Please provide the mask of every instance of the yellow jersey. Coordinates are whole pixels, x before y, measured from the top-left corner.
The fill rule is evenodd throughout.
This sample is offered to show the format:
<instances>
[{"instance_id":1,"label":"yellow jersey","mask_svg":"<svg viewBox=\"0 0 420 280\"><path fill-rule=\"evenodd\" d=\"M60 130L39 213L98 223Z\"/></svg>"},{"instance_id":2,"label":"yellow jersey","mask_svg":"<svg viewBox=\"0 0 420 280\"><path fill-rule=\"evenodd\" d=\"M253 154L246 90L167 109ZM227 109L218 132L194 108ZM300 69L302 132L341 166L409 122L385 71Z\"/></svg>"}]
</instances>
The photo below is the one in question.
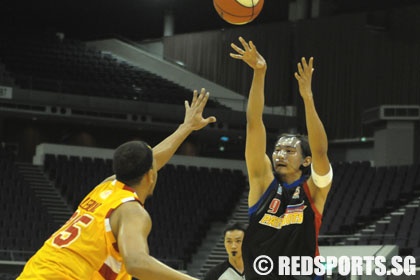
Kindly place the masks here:
<instances>
[{"instance_id":1,"label":"yellow jersey","mask_svg":"<svg viewBox=\"0 0 420 280\"><path fill-rule=\"evenodd\" d=\"M50 279L104 279L109 280L132 279L127 273L114 236L111 230L109 217L115 209L123 203L131 201L136 201L140 202L137 195L133 189L116 180L101 183L84 198L73 215L60 229L53 234L27 263L18 279L22 280L29 279L45 280Z\"/></svg>"}]
</instances>

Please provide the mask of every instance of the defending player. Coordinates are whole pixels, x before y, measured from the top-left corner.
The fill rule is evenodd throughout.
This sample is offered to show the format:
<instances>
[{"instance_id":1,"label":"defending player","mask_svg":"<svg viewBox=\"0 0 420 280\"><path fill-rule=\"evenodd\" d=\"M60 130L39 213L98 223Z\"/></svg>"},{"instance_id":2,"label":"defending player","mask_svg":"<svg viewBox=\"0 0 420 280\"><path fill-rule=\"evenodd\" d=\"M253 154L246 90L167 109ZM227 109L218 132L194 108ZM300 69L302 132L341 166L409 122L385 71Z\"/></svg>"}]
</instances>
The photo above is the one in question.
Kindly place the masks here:
<instances>
[{"instance_id":1,"label":"defending player","mask_svg":"<svg viewBox=\"0 0 420 280\"><path fill-rule=\"evenodd\" d=\"M79 205L76 211L67 223L51 236L40 249L27 263L18 279L35 279L39 280L48 279L131 279L131 275L143 280L169 279L178 280L187 280L196 279L170 268L149 255L147 239L152 226L151 218L143 206L146 200L153 192L157 179L157 171L167 163L180 145L192 131L199 130L208 124L216 121L215 117L203 118L202 114L209 95L203 88L200 95L195 90L191 104L185 101L185 116L184 121L176 131L152 149L145 143L141 141L127 142L116 149L113 160L113 167L115 174L97 186Z\"/></svg>"}]
</instances>

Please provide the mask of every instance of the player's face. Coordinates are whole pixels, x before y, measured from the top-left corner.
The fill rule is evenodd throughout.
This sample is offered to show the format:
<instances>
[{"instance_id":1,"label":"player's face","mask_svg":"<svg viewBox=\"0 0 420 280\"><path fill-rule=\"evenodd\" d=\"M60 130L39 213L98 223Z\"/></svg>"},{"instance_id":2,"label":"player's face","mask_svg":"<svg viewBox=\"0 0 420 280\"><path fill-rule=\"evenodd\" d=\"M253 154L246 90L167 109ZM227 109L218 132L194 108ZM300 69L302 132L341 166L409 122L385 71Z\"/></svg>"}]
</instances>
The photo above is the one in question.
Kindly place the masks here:
<instances>
[{"instance_id":1,"label":"player's face","mask_svg":"<svg viewBox=\"0 0 420 280\"><path fill-rule=\"evenodd\" d=\"M276 144L272 157L273 165L275 172L281 175L289 175L295 173L301 173L300 167L303 162L301 143L299 139L293 136L284 136L279 139Z\"/></svg>"},{"instance_id":2,"label":"player's face","mask_svg":"<svg viewBox=\"0 0 420 280\"><path fill-rule=\"evenodd\" d=\"M244 236L244 232L241 230L233 230L231 231L227 231L225 235L224 244L229 257L240 258L242 258L242 243Z\"/></svg>"}]
</instances>

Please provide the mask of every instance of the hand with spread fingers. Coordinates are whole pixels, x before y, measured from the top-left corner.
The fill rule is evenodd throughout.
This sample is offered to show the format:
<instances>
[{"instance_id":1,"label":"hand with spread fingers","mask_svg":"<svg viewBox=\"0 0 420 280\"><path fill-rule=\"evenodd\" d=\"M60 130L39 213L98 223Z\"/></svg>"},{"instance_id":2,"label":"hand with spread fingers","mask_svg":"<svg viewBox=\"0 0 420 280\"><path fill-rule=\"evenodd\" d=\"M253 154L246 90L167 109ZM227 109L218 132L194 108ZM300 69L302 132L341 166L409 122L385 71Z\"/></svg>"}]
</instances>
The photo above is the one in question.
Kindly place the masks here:
<instances>
[{"instance_id":1,"label":"hand with spread fingers","mask_svg":"<svg viewBox=\"0 0 420 280\"><path fill-rule=\"evenodd\" d=\"M207 118L203 118L202 114L205 107L209 98L209 94L203 87L199 95L196 89L193 93L193 98L190 105L188 101L185 101L185 115L183 124L188 126L192 130L200 130L206 126L210 123L216 122L216 119L213 115Z\"/></svg>"},{"instance_id":2,"label":"hand with spread fingers","mask_svg":"<svg viewBox=\"0 0 420 280\"><path fill-rule=\"evenodd\" d=\"M238 47L238 46L233 43L231 43L231 47L238 53L230 53L230 56L235 59L239 59L242 60L255 70L266 70L267 66L266 62L263 56L258 52L256 47L255 46L252 41L247 42L241 37L239 37L239 41L241 42L243 48Z\"/></svg>"},{"instance_id":3,"label":"hand with spread fingers","mask_svg":"<svg viewBox=\"0 0 420 280\"><path fill-rule=\"evenodd\" d=\"M298 72L295 72L294 75L297 81L298 81L299 89L300 94L303 99L310 98L312 98L312 90L311 86L312 76L314 70L313 65L313 57L310 58L308 63L305 58L306 57L302 57L301 62L297 64L297 66Z\"/></svg>"}]
</instances>

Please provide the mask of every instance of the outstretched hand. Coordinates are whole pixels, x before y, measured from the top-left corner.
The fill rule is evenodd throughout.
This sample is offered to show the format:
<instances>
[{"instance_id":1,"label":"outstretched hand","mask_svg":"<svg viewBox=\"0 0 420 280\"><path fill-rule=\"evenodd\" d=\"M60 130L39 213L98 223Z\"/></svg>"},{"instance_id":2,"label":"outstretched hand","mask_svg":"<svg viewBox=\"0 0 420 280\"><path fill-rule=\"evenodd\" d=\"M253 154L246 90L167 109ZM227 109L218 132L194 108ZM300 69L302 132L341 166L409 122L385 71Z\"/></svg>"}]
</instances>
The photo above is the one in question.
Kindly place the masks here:
<instances>
[{"instance_id":1,"label":"outstretched hand","mask_svg":"<svg viewBox=\"0 0 420 280\"><path fill-rule=\"evenodd\" d=\"M314 70L313 65L313 57L309 58L309 63L307 63L305 58L303 56L301 59L301 63L298 63L297 67L299 72L295 72L294 75L297 81L298 81L299 89L300 94L303 99L307 98L312 97L311 80L312 82L312 74Z\"/></svg>"},{"instance_id":2,"label":"outstretched hand","mask_svg":"<svg viewBox=\"0 0 420 280\"><path fill-rule=\"evenodd\" d=\"M233 43L231 43L231 47L238 53L230 53L230 56L235 59L239 59L242 60L255 70L260 70L258 69L265 70L267 67L266 62L263 56L260 55L252 41L247 42L241 37L239 37L239 41L241 42L243 49L237 46Z\"/></svg>"},{"instance_id":3,"label":"outstretched hand","mask_svg":"<svg viewBox=\"0 0 420 280\"><path fill-rule=\"evenodd\" d=\"M213 115L207 118L203 118L202 114L209 97L209 93L203 87L199 96L197 90L194 90L193 94L193 98L190 105L186 99L185 104L185 110L184 125L188 125L191 130L199 130L206 126L210 123L216 122L216 119Z\"/></svg>"}]
</instances>

